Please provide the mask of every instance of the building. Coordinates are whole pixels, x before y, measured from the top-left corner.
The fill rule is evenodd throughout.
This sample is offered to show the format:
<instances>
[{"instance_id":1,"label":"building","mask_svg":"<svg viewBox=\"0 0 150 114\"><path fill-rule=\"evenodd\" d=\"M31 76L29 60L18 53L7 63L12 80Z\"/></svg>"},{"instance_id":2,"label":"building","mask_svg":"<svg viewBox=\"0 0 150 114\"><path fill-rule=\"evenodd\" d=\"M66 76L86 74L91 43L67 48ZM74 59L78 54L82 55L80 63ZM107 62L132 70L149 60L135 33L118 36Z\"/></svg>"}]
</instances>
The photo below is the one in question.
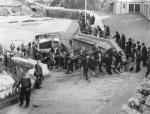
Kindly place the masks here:
<instances>
[{"instance_id":1,"label":"building","mask_svg":"<svg viewBox=\"0 0 150 114\"><path fill-rule=\"evenodd\" d=\"M144 0L142 6L142 10L141 13L144 14L142 15L146 17L146 19L150 20L150 0Z\"/></svg>"},{"instance_id":2,"label":"building","mask_svg":"<svg viewBox=\"0 0 150 114\"><path fill-rule=\"evenodd\" d=\"M113 12L116 14L122 14L135 13L139 13L146 17L146 19L150 20L150 0L115 0L111 3L113 3Z\"/></svg>"},{"instance_id":3,"label":"building","mask_svg":"<svg viewBox=\"0 0 150 114\"><path fill-rule=\"evenodd\" d=\"M141 7L143 2L141 1L143 0L116 0L112 3L114 3L114 13L116 14L120 14L135 13L140 13L142 11L142 7Z\"/></svg>"}]
</instances>

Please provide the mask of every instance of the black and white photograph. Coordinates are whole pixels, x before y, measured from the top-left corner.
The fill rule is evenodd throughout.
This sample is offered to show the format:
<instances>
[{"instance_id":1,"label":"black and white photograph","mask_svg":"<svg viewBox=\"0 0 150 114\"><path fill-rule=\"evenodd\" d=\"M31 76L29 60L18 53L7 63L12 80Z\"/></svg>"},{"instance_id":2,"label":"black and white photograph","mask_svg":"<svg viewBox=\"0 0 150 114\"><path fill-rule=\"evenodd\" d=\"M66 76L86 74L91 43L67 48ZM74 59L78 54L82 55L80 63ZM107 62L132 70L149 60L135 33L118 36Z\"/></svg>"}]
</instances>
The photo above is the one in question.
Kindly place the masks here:
<instances>
[{"instance_id":1,"label":"black and white photograph","mask_svg":"<svg viewBox=\"0 0 150 114\"><path fill-rule=\"evenodd\" d=\"M0 114L150 114L150 0L0 0Z\"/></svg>"}]
</instances>

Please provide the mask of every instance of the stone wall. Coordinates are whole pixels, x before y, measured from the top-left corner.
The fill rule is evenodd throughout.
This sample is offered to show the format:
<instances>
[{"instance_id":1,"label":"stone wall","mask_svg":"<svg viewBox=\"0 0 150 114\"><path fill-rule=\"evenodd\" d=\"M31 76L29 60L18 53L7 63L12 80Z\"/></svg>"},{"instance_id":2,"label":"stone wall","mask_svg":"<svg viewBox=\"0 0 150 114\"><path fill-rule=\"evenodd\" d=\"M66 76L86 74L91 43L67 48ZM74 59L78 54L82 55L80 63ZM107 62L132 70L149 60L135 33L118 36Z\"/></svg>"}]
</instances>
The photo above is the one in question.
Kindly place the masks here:
<instances>
[{"instance_id":1,"label":"stone wall","mask_svg":"<svg viewBox=\"0 0 150 114\"><path fill-rule=\"evenodd\" d=\"M1 5L0 8L0 16L6 16L11 15L16 16L25 15L29 15L33 13L32 10L25 6L18 5L18 6L5 5Z\"/></svg>"},{"instance_id":2,"label":"stone wall","mask_svg":"<svg viewBox=\"0 0 150 114\"><path fill-rule=\"evenodd\" d=\"M63 9L65 10L59 9L61 10L57 9L46 9L47 16L56 18L60 18L73 19L78 19L79 13L79 11L67 10Z\"/></svg>"}]
</instances>

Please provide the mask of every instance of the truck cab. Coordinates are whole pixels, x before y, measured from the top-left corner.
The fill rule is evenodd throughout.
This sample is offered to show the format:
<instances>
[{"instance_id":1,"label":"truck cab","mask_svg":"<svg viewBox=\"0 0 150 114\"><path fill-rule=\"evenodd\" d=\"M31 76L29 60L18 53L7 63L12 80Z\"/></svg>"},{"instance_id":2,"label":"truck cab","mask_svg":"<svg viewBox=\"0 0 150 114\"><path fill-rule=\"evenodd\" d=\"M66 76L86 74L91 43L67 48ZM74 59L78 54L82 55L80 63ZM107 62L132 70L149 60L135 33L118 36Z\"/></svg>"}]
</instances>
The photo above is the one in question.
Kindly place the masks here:
<instances>
[{"instance_id":1,"label":"truck cab","mask_svg":"<svg viewBox=\"0 0 150 114\"><path fill-rule=\"evenodd\" d=\"M60 47L61 45L60 38L59 40L59 35L57 34L52 33L48 33L46 34L36 35L35 38L35 42L37 45L37 50L42 53L48 53L50 50L52 46L54 49L55 49Z\"/></svg>"}]
</instances>

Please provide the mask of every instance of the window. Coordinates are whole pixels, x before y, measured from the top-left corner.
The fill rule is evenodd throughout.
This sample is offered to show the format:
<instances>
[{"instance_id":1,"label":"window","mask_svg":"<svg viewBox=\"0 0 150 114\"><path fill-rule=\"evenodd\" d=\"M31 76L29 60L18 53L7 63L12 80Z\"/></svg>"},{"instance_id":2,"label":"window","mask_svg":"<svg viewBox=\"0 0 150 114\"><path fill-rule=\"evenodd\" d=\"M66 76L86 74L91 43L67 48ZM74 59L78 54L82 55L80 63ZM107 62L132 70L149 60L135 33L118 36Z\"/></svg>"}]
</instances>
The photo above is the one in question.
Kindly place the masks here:
<instances>
[{"instance_id":1,"label":"window","mask_svg":"<svg viewBox=\"0 0 150 114\"><path fill-rule=\"evenodd\" d=\"M123 8L126 8L126 4L123 4Z\"/></svg>"},{"instance_id":2,"label":"window","mask_svg":"<svg viewBox=\"0 0 150 114\"><path fill-rule=\"evenodd\" d=\"M39 49L47 49L52 47L51 42L52 41L47 41L49 42L44 42L39 44Z\"/></svg>"}]
</instances>

